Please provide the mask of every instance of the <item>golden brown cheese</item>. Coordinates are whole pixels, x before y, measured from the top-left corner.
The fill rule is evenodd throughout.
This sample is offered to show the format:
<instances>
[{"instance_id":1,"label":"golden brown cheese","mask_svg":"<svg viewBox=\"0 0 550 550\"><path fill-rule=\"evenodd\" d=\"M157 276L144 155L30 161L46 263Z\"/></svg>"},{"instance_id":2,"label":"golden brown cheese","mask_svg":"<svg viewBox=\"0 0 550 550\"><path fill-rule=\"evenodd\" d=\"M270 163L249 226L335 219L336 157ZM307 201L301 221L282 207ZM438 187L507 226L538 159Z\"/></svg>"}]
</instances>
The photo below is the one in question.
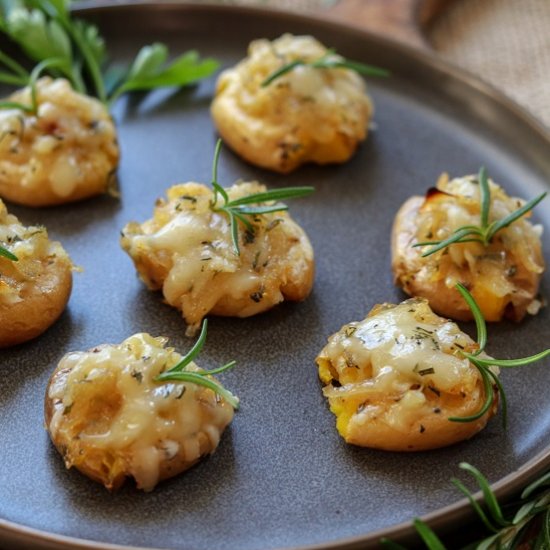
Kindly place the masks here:
<instances>
[{"instance_id":1,"label":"golden brown cheese","mask_svg":"<svg viewBox=\"0 0 550 550\"><path fill-rule=\"evenodd\" d=\"M205 387L186 382L156 382L155 377L177 364L183 358L171 348L165 348L167 340L140 333L132 336L118 345L105 345L86 352L70 352L61 360L49 383L46 396L46 426L55 445L62 455L68 468L73 466L110 489L118 488L127 476L134 478L139 488L149 491L160 481L182 472L216 449L222 433L233 417L233 409L224 399ZM199 368L192 362L185 370L195 371Z\"/></svg>"},{"instance_id":2,"label":"golden brown cheese","mask_svg":"<svg viewBox=\"0 0 550 550\"><path fill-rule=\"evenodd\" d=\"M272 73L288 63L297 60L308 62L314 61L327 54L327 49L311 36L295 36L286 34L271 42L265 39L253 41L249 47L248 56L236 66L223 72L219 78L211 111L214 122L225 143L250 163L286 174L304 163L311 162L321 164L345 162L351 157L360 142L365 139L373 109L364 81L355 71L342 68L319 69L308 66L298 66L266 87L260 85ZM335 53L334 58L341 59Z\"/></svg>"},{"instance_id":3,"label":"golden brown cheese","mask_svg":"<svg viewBox=\"0 0 550 550\"><path fill-rule=\"evenodd\" d=\"M465 423L449 421L448 417L463 417L472 415L481 409L485 398L482 379L476 367L462 356L462 352L474 352L478 346L452 322L437 316L431 310L426 300L410 299L398 305L386 304L376 306L363 321L350 323L329 338L328 343L317 358L320 380L326 385L322 392L328 398L331 410L337 417L337 429L346 442L362 446L395 451L417 451L445 446L470 437L482 429L496 410L496 399L492 408L478 420Z\"/></svg>"},{"instance_id":4,"label":"golden brown cheese","mask_svg":"<svg viewBox=\"0 0 550 550\"><path fill-rule=\"evenodd\" d=\"M140 224L134 222L126 225L121 241L122 248L131 256L142 279L151 290L161 289L167 303L181 310L189 327L188 334L193 334L207 314L246 317L265 311L284 300L301 301L308 296L312 288L314 272L313 250L305 233L286 212L276 212L249 218L255 231L251 232L240 226L239 231L240 256L235 253L231 237L229 219L223 212L214 212L211 207L212 191L206 186L194 182L172 186L167 193L167 200L158 200L152 219ZM253 182L237 184L227 189L230 200L265 191L265 186Z\"/></svg>"},{"instance_id":5,"label":"golden brown cheese","mask_svg":"<svg viewBox=\"0 0 550 550\"><path fill-rule=\"evenodd\" d=\"M18 109L0 109L0 196L10 201L29 206L48 206L83 199L106 191L114 175L119 159L119 151L114 124L105 106L97 100L74 91L66 80L43 77L37 83L38 115L26 113ZM30 105L30 90L28 87L11 95L7 100Z\"/></svg>"},{"instance_id":6,"label":"golden brown cheese","mask_svg":"<svg viewBox=\"0 0 550 550\"><path fill-rule=\"evenodd\" d=\"M540 279L545 267L541 247L542 226L533 226L525 216L498 232L488 246L475 242L453 244L446 249L426 257L420 257L427 248L419 247L413 248L414 243L446 239L461 225L480 225L480 192L476 177L470 176L450 180L444 175L438 183L436 192L429 192L425 198L417 196L411 198L401 208L394 223L392 240L393 268L396 284L410 295L426 297L435 312L459 320L472 320L471 312L454 286L459 281L469 289L487 321L497 321L508 318L518 321L528 312L533 314L537 312L541 304L537 297ZM502 219L523 205L525 201L508 196L500 186L489 180L491 194L490 221Z\"/></svg>"},{"instance_id":7,"label":"golden brown cheese","mask_svg":"<svg viewBox=\"0 0 550 550\"><path fill-rule=\"evenodd\" d=\"M60 315L64 309L70 296L72 285L72 262L59 242L49 240L47 230L43 227L34 226L24 227L15 216L8 213L4 204L0 199L0 244L19 259L15 262L0 255L0 347L12 346L34 338L46 330Z\"/></svg>"}]
</instances>

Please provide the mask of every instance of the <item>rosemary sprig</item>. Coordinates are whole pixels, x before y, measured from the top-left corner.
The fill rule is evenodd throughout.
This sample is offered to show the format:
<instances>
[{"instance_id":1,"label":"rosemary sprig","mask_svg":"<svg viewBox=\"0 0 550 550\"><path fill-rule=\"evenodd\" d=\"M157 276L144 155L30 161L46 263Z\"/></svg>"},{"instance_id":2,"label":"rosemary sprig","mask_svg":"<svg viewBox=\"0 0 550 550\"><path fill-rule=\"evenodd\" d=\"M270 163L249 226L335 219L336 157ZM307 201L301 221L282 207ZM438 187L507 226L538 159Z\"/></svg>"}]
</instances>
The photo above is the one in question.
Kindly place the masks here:
<instances>
[{"instance_id":1,"label":"rosemary sprig","mask_svg":"<svg viewBox=\"0 0 550 550\"><path fill-rule=\"evenodd\" d=\"M546 472L538 479L526 487L518 500L502 508L488 481L476 468L467 463L462 463L458 466L472 475L483 495L483 503L478 503L473 493L468 490L460 480L453 478L452 482L466 497L484 525L486 533L486 537L469 544L464 548L480 550L509 550L526 547L538 550L547 550L550 546L550 472ZM445 546L433 530L420 519L414 519L414 526L428 550L445 550ZM406 550L406 548L387 539L382 539L381 546L390 550Z\"/></svg>"},{"instance_id":2,"label":"rosemary sprig","mask_svg":"<svg viewBox=\"0 0 550 550\"><path fill-rule=\"evenodd\" d=\"M381 68L346 59L336 55L335 49L328 49L324 55L317 59L309 62L301 59L295 60L284 65L267 76L262 82L260 87L266 87L280 77L290 72L295 68L299 66L308 66L319 69L340 68L350 69L362 75L369 76L385 77L389 75L389 71Z\"/></svg>"},{"instance_id":3,"label":"rosemary sprig","mask_svg":"<svg viewBox=\"0 0 550 550\"><path fill-rule=\"evenodd\" d=\"M0 31L16 43L31 61L46 64L42 68L55 77L64 76L78 92L96 96L109 107L119 97L126 92L172 86L178 87L192 83L211 75L220 65L213 59L200 60L196 52L189 51L167 64L168 50L164 44L156 43L141 48L132 64L128 67L116 71L116 78L112 78L115 71L105 68L107 55L105 43L96 26L73 17L70 11L70 0L0 0ZM0 64L9 70L0 72L0 82L21 86L27 86L29 75L23 67L4 53L0 52ZM56 63L50 63L54 58Z\"/></svg>"},{"instance_id":4,"label":"rosemary sprig","mask_svg":"<svg viewBox=\"0 0 550 550\"><path fill-rule=\"evenodd\" d=\"M489 223L491 200L490 188L488 180L488 176L485 167L481 167L478 177L478 181L480 186L480 200L481 204L480 219L480 226L470 225L462 226L454 230L452 234L446 239L439 241L430 241L415 243L412 247L418 247L431 246L426 251L422 253L422 257L426 257L457 243L478 242L486 246L491 242L496 233L512 224L532 209L546 197L547 192L545 192L525 204L504 218Z\"/></svg>"},{"instance_id":5,"label":"rosemary sprig","mask_svg":"<svg viewBox=\"0 0 550 550\"><path fill-rule=\"evenodd\" d=\"M507 420L507 399L501 382L496 374L491 370L490 366L497 366L503 368L512 368L522 366L536 362L550 355L550 348L539 353L525 358L500 360L498 359L486 359L478 356L484 351L487 341L487 337L486 324L480 309L476 302L465 286L457 282L456 287L468 305L474 317L476 324L478 349L473 353L459 352L466 358L478 369L483 381L485 396L485 401L479 411L472 415L464 417L450 417L449 420L456 422L470 422L479 419L490 409L494 402L495 398L495 385L501 397L503 424L506 428Z\"/></svg>"},{"instance_id":6,"label":"rosemary sprig","mask_svg":"<svg viewBox=\"0 0 550 550\"><path fill-rule=\"evenodd\" d=\"M231 201L226 191L218 182L218 165L222 142L218 140L215 150L213 162L212 175L213 198L210 204L212 211L225 213L230 221L230 228L234 251L235 255L240 255L238 224L239 220L245 226L248 231L254 233L254 226L246 216L255 216L280 211L288 210L288 205L277 201L284 199L291 199L305 196L314 192L314 187L309 186L281 188L259 193L251 194ZM222 198L223 203L219 205L219 197Z\"/></svg>"},{"instance_id":7,"label":"rosemary sprig","mask_svg":"<svg viewBox=\"0 0 550 550\"><path fill-rule=\"evenodd\" d=\"M236 410L239 408L239 399L209 376L223 372L235 366L236 361L231 361L221 367L210 370L206 370L190 371L186 370L190 363L196 358L203 348L207 334L207 319L203 319L200 336L192 348L177 364L159 375L154 379L158 382L164 382L173 380L193 383L210 389L222 397Z\"/></svg>"},{"instance_id":8,"label":"rosemary sprig","mask_svg":"<svg viewBox=\"0 0 550 550\"><path fill-rule=\"evenodd\" d=\"M474 495L457 479L451 480L455 485L469 500L487 529L492 535L480 542L477 548L481 550L492 548L510 549L515 548L524 541L528 525L533 525L537 521L541 521L541 527L537 543L531 548L545 549L550 548L550 472L546 473L540 478L526 487L521 494L519 501L508 507L507 511L501 507L487 479L475 468L466 462L458 465L474 477L483 494L486 511L474 500Z\"/></svg>"},{"instance_id":9,"label":"rosemary sprig","mask_svg":"<svg viewBox=\"0 0 550 550\"><path fill-rule=\"evenodd\" d=\"M18 257L4 247L0 245L0 256L4 257L12 261L18 261Z\"/></svg>"},{"instance_id":10,"label":"rosemary sprig","mask_svg":"<svg viewBox=\"0 0 550 550\"><path fill-rule=\"evenodd\" d=\"M424 522L418 518L414 518L413 523L415 529L427 548L430 550L446 550L445 546L434 531ZM407 550L407 547L400 544L396 543L391 540L383 537L380 541L380 546L388 550Z\"/></svg>"}]
</instances>

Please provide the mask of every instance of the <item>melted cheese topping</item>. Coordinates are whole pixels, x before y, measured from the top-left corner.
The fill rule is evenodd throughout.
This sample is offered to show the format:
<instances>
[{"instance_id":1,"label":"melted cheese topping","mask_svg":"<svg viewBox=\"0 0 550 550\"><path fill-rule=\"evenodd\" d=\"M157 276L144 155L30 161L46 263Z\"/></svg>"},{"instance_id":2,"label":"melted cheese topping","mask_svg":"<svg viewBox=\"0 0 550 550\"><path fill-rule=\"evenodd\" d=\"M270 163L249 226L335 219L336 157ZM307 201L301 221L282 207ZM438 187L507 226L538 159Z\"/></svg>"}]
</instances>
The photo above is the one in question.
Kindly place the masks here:
<instances>
[{"instance_id":1,"label":"melted cheese topping","mask_svg":"<svg viewBox=\"0 0 550 550\"><path fill-rule=\"evenodd\" d=\"M536 293L538 279L544 268L541 247L542 225L533 226L524 215L511 225L499 231L488 246L473 242L450 246L444 253L439 253L423 258L421 276L434 282L443 279L447 288L454 288L457 282L472 282L472 294L481 304L486 320L497 320L508 298L514 304L525 300L530 301ZM480 189L475 176L449 179L443 175L437 186L441 193L432 194L427 197L417 217L418 229L415 238L416 242L446 239L460 226L480 224ZM489 181L491 200L489 223L506 217L524 204L523 200L510 197L495 182ZM494 308L489 307L485 298L488 293L493 297Z\"/></svg>"},{"instance_id":2,"label":"melted cheese topping","mask_svg":"<svg viewBox=\"0 0 550 550\"><path fill-rule=\"evenodd\" d=\"M50 286L56 283L56 278L40 278L48 271L51 261L65 263L68 270L72 269L72 264L67 254L59 242L49 240L47 231L44 227L32 226L26 227L21 224L16 216L9 214L4 203L0 199L0 244L17 257L19 261L12 261L0 255L0 306L8 306L22 301L29 290L39 280L47 286L40 290L45 293L51 290Z\"/></svg>"},{"instance_id":3,"label":"melted cheese topping","mask_svg":"<svg viewBox=\"0 0 550 550\"><path fill-rule=\"evenodd\" d=\"M102 471L106 478L102 480L107 486L122 473L134 477L140 489L151 490L170 468L170 462L177 459L188 467L200 459L206 448L208 453L214 452L223 431L233 418L233 408L208 388L185 382L156 382L155 377L178 363L182 357L171 348L165 348L166 338L154 338L146 334L136 334L118 345L106 345L87 352L71 352L61 360L49 386L48 397L53 402L54 410L48 428L56 445L65 449L64 457L67 466L85 467L88 460L88 469ZM199 370L192 362L186 370Z\"/></svg>"},{"instance_id":4,"label":"melted cheese topping","mask_svg":"<svg viewBox=\"0 0 550 550\"><path fill-rule=\"evenodd\" d=\"M216 95L212 108L214 120L226 141L249 159L260 165L287 171L299 163L309 161L323 163L344 161L352 154L358 141L365 139L369 120L373 109L364 81L355 71L339 68L321 69L299 65L264 88L260 85L268 76L288 63L298 60L309 62L317 60L328 53L327 49L311 36L295 36L286 34L271 42L264 39L254 41L250 44L247 57L235 67L225 71L219 76ZM343 59L334 54L333 59Z\"/></svg>"},{"instance_id":5,"label":"melted cheese topping","mask_svg":"<svg viewBox=\"0 0 550 550\"><path fill-rule=\"evenodd\" d=\"M429 307L426 300L413 299L396 306L387 304L375 307L365 320L348 324L330 338L326 347L322 350L317 359L320 377L326 386L323 390L331 405L331 409L338 415L350 404L352 408L344 416L347 425L339 424L340 431L347 431L349 422L360 425L374 418L383 417L386 424L405 433L419 418L433 413L446 398L463 396L474 391L480 380L479 372L461 353L474 351L478 346L452 322L436 316Z\"/></svg>"},{"instance_id":6,"label":"melted cheese topping","mask_svg":"<svg viewBox=\"0 0 550 550\"><path fill-rule=\"evenodd\" d=\"M38 115L34 116L15 109L0 109L0 194L17 202L33 204L54 204L103 192L107 189L110 178L118 163L119 153L114 124L104 105L96 99L74 92L67 80L44 77L37 82ZM8 101L13 101L27 105L31 104L29 87L9 96Z\"/></svg>"},{"instance_id":7,"label":"melted cheese topping","mask_svg":"<svg viewBox=\"0 0 550 550\"><path fill-rule=\"evenodd\" d=\"M245 317L267 310L285 299L302 300L310 293L313 277L313 252L307 236L285 211L250 218L255 231L251 232L240 226L239 231L240 256L235 255L227 214L211 210L212 191L204 186L192 182L171 187L167 193L168 201L161 200L157 204L153 219L142 224L130 223L123 230L122 247L130 254L144 282L152 289L161 289L167 302L181 310L188 324L191 335L198 327L203 317L209 313ZM267 190L259 183L241 183L226 190L231 200Z\"/></svg>"}]
</instances>

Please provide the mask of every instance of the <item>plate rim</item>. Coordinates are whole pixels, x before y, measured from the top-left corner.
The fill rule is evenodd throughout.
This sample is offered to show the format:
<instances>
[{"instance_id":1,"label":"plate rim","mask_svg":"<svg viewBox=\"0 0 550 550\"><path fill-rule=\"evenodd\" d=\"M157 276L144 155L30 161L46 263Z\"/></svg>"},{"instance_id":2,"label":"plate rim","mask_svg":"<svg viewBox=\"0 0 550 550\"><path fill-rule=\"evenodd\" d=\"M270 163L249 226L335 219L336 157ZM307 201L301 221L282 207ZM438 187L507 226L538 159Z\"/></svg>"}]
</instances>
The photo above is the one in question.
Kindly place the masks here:
<instances>
[{"instance_id":1,"label":"plate rim","mask_svg":"<svg viewBox=\"0 0 550 550\"><path fill-rule=\"evenodd\" d=\"M473 89L503 109L550 146L550 130L530 112L493 85L470 72L443 59L433 52L408 45L391 38L365 30L356 25L341 21L334 21L312 12L293 12L282 9L267 7L220 4L209 0L78 0L72 3L71 11L84 15L120 10L153 10L157 11L180 10L226 13L240 13L244 16L256 16L290 20L296 23L307 22L343 33L350 33L378 42L411 58L430 69L448 76ZM160 548L113 544L48 532L0 518L0 543L10 543L22 548L44 548L65 550L69 548L96 550L160 550ZM412 519L363 534L346 537L327 542L281 548L280 550L356 550L373 547L384 537L391 537L394 541L403 543L418 540ZM504 477L492 483L491 487L499 499L509 499L544 471L550 469L550 444L532 458ZM423 515L419 518L441 534L450 532L454 522L468 522L476 517L468 499L464 497L453 503ZM473 497L478 503L483 500L483 493L478 490Z\"/></svg>"}]
</instances>

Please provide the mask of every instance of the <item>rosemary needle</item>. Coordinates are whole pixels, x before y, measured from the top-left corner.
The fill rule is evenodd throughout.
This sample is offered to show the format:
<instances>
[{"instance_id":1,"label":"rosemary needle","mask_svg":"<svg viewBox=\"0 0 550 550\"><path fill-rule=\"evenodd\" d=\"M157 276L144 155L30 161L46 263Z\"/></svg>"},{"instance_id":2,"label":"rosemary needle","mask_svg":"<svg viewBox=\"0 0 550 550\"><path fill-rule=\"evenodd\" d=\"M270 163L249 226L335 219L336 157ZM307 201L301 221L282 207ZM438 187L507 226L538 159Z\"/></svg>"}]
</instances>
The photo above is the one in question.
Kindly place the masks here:
<instances>
[{"instance_id":1,"label":"rosemary needle","mask_svg":"<svg viewBox=\"0 0 550 550\"><path fill-rule=\"evenodd\" d=\"M412 247L421 247L430 246L427 250L422 253L422 257L426 257L440 251L445 249L453 244L471 242L479 242L485 246L489 245L496 233L512 224L531 210L546 197L547 191L528 202L513 212L501 219L489 222L490 217L491 195L487 172L485 167L481 167L478 176L478 180L480 187L480 226L470 225L458 227L448 238L438 241L431 241L415 243Z\"/></svg>"},{"instance_id":2,"label":"rosemary needle","mask_svg":"<svg viewBox=\"0 0 550 550\"><path fill-rule=\"evenodd\" d=\"M182 381L196 384L210 389L222 397L236 410L239 408L239 399L210 376L225 371L235 366L236 362L232 361L218 368L210 370L194 370L190 371L186 369L194 359L198 356L202 349L206 340L208 321L204 319L199 337L190 351L175 365L168 370L158 375L155 380L158 382L175 381Z\"/></svg>"},{"instance_id":3,"label":"rosemary needle","mask_svg":"<svg viewBox=\"0 0 550 550\"><path fill-rule=\"evenodd\" d=\"M506 428L507 418L507 399L501 382L496 374L491 370L492 366L507 368L518 367L533 363L550 356L550 348L537 354L524 358L503 360L478 357L485 348L487 341L486 324L480 309L475 300L463 284L457 283L456 287L470 308L476 323L478 349L473 353L459 352L477 368L482 378L485 396L485 400L479 411L472 415L463 417L450 417L449 421L460 422L470 422L481 418L492 406L496 397L495 385L501 397L503 417L503 424Z\"/></svg>"},{"instance_id":4,"label":"rosemary needle","mask_svg":"<svg viewBox=\"0 0 550 550\"><path fill-rule=\"evenodd\" d=\"M0 245L0 256L4 257L12 261L18 261L18 257L8 250L7 249Z\"/></svg>"},{"instance_id":5,"label":"rosemary needle","mask_svg":"<svg viewBox=\"0 0 550 550\"><path fill-rule=\"evenodd\" d=\"M298 66L308 66L319 69L342 68L349 69L366 76L372 76L385 77L389 75L389 71L381 68L346 59L336 55L335 49L329 49L324 55L317 59L309 62L301 59L294 60L284 65L267 76L261 83L261 87L266 87L274 81L284 75L290 72Z\"/></svg>"},{"instance_id":6,"label":"rosemary needle","mask_svg":"<svg viewBox=\"0 0 550 550\"><path fill-rule=\"evenodd\" d=\"M231 201L226 191L217 181L218 165L222 142L218 140L215 150L212 171L213 198L210 204L212 211L225 213L228 217L230 222L230 231L235 255L240 255L239 238L239 221L249 232L254 232L254 226L248 218L269 213L287 210L287 205L278 201L306 196L314 192L314 187L308 186L279 188L263 192L254 193ZM219 204L219 197L222 197L222 204Z\"/></svg>"},{"instance_id":7,"label":"rosemary needle","mask_svg":"<svg viewBox=\"0 0 550 550\"><path fill-rule=\"evenodd\" d=\"M462 462L459 467L470 474L477 483L483 498L482 502L478 502L478 496L472 492L458 479L452 477L451 481L466 498L480 519L485 529L483 538L471 542L463 548L482 550L525 548L544 550L550 547L550 472L546 472L524 489L517 501L501 506L486 477L470 463ZM445 546L436 534L426 523L419 519L414 519L413 525L428 550L445 550ZM407 548L387 539L381 539L380 546L388 550L405 550Z\"/></svg>"}]
</instances>

